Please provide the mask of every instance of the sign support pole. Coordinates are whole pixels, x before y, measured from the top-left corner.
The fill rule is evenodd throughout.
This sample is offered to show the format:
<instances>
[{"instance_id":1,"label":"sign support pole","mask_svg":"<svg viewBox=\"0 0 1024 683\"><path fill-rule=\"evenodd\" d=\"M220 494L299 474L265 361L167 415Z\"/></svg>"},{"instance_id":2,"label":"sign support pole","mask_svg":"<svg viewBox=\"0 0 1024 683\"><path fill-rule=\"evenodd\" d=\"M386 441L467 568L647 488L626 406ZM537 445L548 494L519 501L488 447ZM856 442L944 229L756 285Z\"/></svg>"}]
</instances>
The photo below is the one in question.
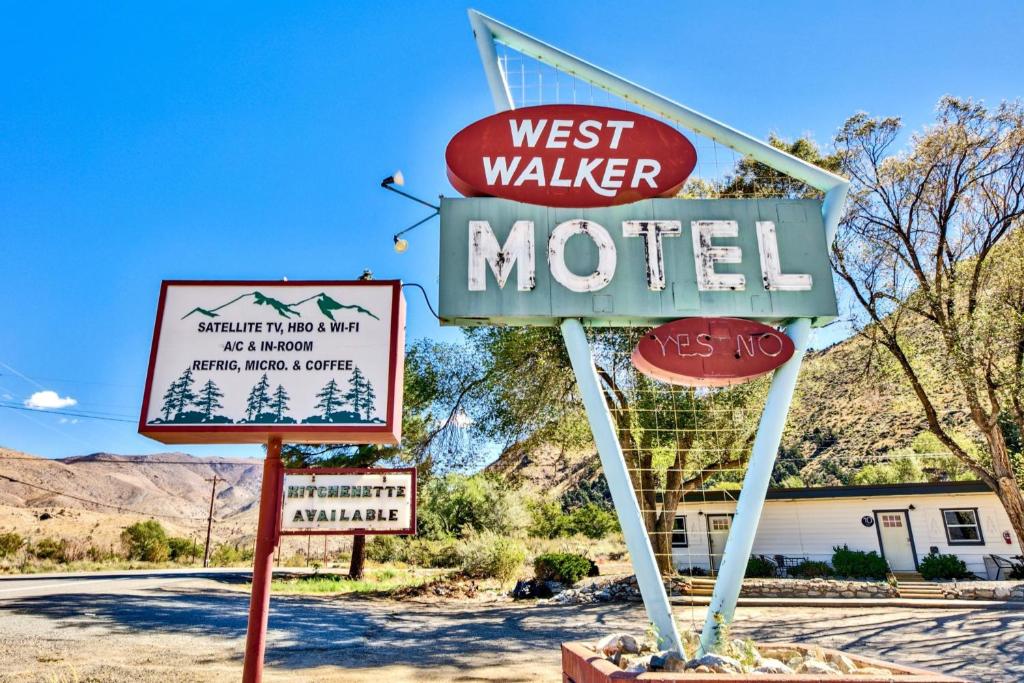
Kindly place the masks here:
<instances>
[{"instance_id":1,"label":"sign support pole","mask_svg":"<svg viewBox=\"0 0 1024 683\"><path fill-rule=\"evenodd\" d=\"M794 343L795 349L793 356L775 372L755 438L750 459L744 479L733 522L724 550L721 564L701 636L700 654L710 652L719 637L719 623L730 623L733 619L747 564L762 511L769 483L797 380L802 360L809 343L811 320L804 318L793 321L785 330Z\"/></svg>"},{"instance_id":2,"label":"sign support pole","mask_svg":"<svg viewBox=\"0 0 1024 683\"><path fill-rule=\"evenodd\" d=\"M594 438L632 563L648 617L657 630L660 647L672 650L683 656L682 644L673 618L669 601L629 475L610 411L601 390L589 345L581 322L576 319L566 319L560 325L569 357L578 383Z\"/></svg>"},{"instance_id":3,"label":"sign support pole","mask_svg":"<svg viewBox=\"0 0 1024 683\"><path fill-rule=\"evenodd\" d=\"M243 672L243 683L259 683L262 679L269 610L270 590L273 568L273 554L279 538L278 532L283 468L281 457L281 438L273 437L268 440L262 482L256 547L254 557L251 594Z\"/></svg>"}]
</instances>

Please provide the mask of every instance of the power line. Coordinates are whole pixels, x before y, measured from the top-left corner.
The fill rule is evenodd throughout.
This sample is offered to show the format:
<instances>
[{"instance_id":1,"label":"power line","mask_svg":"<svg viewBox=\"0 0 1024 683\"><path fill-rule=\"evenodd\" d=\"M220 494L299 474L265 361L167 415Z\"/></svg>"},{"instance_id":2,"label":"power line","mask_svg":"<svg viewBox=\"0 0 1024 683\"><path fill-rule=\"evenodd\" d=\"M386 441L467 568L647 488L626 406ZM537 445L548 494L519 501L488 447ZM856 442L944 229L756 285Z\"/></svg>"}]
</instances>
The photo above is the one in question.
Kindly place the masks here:
<instances>
[{"instance_id":1,"label":"power line","mask_svg":"<svg viewBox=\"0 0 1024 683\"><path fill-rule=\"evenodd\" d=\"M117 510L117 511L148 516L187 520L192 521L205 521L206 518L189 517L177 515L150 513L90 499L80 497L75 495L45 487L2 474L0 474L0 478L6 479L12 482L21 484L28 487L40 490L90 504Z\"/></svg>"},{"instance_id":2,"label":"power line","mask_svg":"<svg viewBox=\"0 0 1024 683\"><path fill-rule=\"evenodd\" d=\"M98 414L57 410L31 408L31 407L15 404L0 402L0 408L47 414L78 417L82 418L109 421L128 423L136 423L137 421L133 419L115 417Z\"/></svg>"}]
</instances>

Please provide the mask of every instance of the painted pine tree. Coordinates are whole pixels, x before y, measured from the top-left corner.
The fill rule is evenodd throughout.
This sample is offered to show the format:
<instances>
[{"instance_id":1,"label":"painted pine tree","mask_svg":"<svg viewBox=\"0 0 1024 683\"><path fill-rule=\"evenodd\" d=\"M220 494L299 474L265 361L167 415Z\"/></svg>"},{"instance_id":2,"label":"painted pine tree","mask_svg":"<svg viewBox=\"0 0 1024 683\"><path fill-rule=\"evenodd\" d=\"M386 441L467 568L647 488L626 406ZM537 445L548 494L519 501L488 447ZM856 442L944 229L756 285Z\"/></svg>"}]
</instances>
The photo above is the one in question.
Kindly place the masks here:
<instances>
[{"instance_id":1,"label":"painted pine tree","mask_svg":"<svg viewBox=\"0 0 1024 683\"><path fill-rule=\"evenodd\" d=\"M209 421L212 417L215 410L223 407L219 400L223 395L218 386L210 379L205 383L200 391L199 398L197 405L201 410L206 420Z\"/></svg>"},{"instance_id":2,"label":"painted pine tree","mask_svg":"<svg viewBox=\"0 0 1024 683\"><path fill-rule=\"evenodd\" d=\"M169 421L171 413L174 412L175 403L178 387L178 380L171 383L162 398L164 402L161 411L164 421Z\"/></svg>"},{"instance_id":3,"label":"painted pine tree","mask_svg":"<svg viewBox=\"0 0 1024 683\"><path fill-rule=\"evenodd\" d=\"M174 419L177 420L185 413L187 408L194 402L196 395L191 387L195 381L190 368L185 370L175 383L173 400L174 410Z\"/></svg>"},{"instance_id":4,"label":"painted pine tree","mask_svg":"<svg viewBox=\"0 0 1024 683\"><path fill-rule=\"evenodd\" d=\"M288 408L288 402L290 398L283 386L279 384L274 393L271 408L278 422L282 421L283 416Z\"/></svg>"},{"instance_id":5,"label":"painted pine tree","mask_svg":"<svg viewBox=\"0 0 1024 683\"><path fill-rule=\"evenodd\" d=\"M323 410L324 421L331 421L331 416L339 405L342 398L339 389L335 380L331 379L320 392L316 396L319 400L315 407Z\"/></svg>"},{"instance_id":6,"label":"painted pine tree","mask_svg":"<svg viewBox=\"0 0 1024 683\"><path fill-rule=\"evenodd\" d=\"M350 404L357 415L365 415L364 419L369 421L371 417L375 399L375 393L371 383L356 365L349 381L349 388L345 395L345 400Z\"/></svg>"},{"instance_id":7,"label":"painted pine tree","mask_svg":"<svg viewBox=\"0 0 1024 683\"><path fill-rule=\"evenodd\" d=\"M264 408L271 404L271 398L268 392L269 386L268 376L265 372L261 378L252 389L247 399L246 413L249 421L257 420L262 413Z\"/></svg>"}]
</instances>

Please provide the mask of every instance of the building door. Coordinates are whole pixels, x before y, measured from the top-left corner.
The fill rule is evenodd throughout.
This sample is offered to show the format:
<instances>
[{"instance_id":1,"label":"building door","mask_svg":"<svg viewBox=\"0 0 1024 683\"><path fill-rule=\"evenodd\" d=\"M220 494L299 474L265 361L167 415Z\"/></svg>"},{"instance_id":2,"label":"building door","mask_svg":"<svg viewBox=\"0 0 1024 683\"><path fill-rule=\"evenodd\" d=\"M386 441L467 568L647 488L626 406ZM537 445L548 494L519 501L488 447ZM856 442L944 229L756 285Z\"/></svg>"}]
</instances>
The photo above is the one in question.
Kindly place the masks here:
<instances>
[{"instance_id":1,"label":"building door","mask_svg":"<svg viewBox=\"0 0 1024 683\"><path fill-rule=\"evenodd\" d=\"M893 571L916 571L917 566L909 520L906 511L901 510L893 511L875 511L882 554Z\"/></svg>"},{"instance_id":2,"label":"building door","mask_svg":"<svg viewBox=\"0 0 1024 683\"><path fill-rule=\"evenodd\" d=\"M710 566L712 571L716 571L720 565L731 526L732 515L724 514L706 515L708 529L709 549Z\"/></svg>"}]
</instances>

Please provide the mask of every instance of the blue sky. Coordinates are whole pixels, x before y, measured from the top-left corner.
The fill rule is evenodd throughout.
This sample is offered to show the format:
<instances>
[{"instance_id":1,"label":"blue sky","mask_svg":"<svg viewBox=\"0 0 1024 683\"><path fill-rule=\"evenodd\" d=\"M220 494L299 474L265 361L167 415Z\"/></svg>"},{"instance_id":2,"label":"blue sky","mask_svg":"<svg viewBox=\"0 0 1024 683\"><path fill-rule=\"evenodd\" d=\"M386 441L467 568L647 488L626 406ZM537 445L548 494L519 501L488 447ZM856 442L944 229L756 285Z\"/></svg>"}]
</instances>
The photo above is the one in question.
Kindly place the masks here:
<instances>
[{"instance_id":1,"label":"blue sky","mask_svg":"<svg viewBox=\"0 0 1024 683\"><path fill-rule=\"evenodd\" d=\"M401 167L409 189L427 198L454 193L444 176L443 149L453 132L493 111L462 3L145 3L103 8L97 3L9 3L0 30L0 291L5 323L0 334L0 404L19 404L44 389L77 402L63 410L99 412L134 421L141 399L159 282L165 278L351 279L369 267L376 275L423 283L436 301L437 256L436 221L412 234L408 253L394 254L390 235L424 215L419 208L379 189L379 180ZM929 122L937 98L946 93L997 101L1022 95L1024 6L1017 3L768 3L479 2L475 8L757 136L812 134L822 142L854 111L903 116L910 129ZM0 408L0 445L49 457L99 451L146 454L170 449L137 435L133 424ZM415 291L410 293L409 336L457 338L457 330L440 330ZM256 447L188 447L191 453L254 455Z\"/></svg>"}]
</instances>

